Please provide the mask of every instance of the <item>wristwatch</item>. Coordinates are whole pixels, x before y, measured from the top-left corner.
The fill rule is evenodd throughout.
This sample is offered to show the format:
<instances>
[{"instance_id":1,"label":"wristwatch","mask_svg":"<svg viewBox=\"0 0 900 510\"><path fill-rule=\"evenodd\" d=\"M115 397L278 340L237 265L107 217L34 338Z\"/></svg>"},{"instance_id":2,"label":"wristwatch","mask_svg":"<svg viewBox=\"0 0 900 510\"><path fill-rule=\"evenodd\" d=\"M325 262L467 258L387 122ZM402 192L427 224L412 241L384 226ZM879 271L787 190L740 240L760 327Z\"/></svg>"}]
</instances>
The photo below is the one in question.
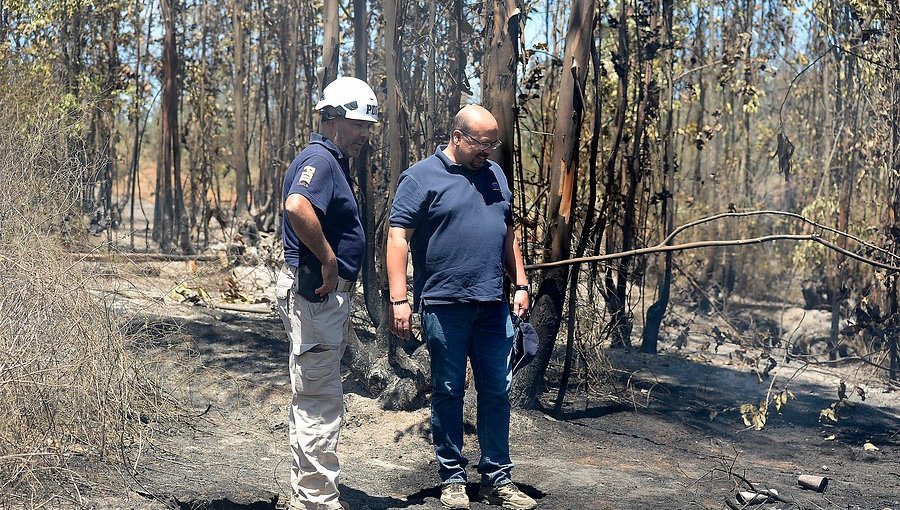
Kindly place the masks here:
<instances>
[{"instance_id":1,"label":"wristwatch","mask_svg":"<svg viewBox=\"0 0 900 510\"><path fill-rule=\"evenodd\" d=\"M523 285L515 285L514 287L515 291L518 291L523 290L530 293L530 287L527 283Z\"/></svg>"}]
</instances>

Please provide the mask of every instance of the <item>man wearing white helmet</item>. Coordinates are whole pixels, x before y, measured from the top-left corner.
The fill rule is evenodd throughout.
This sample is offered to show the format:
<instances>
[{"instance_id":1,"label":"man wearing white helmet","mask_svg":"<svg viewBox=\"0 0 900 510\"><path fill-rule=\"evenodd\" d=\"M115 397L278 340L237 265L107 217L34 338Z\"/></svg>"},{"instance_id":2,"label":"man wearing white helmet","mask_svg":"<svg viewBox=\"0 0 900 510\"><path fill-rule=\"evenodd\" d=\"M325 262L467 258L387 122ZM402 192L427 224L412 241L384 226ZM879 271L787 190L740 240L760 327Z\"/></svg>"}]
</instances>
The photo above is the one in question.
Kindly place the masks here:
<instances>
[{"instance_id":1,"label":"man wearing white helmet","mask_svg":"<svg viewBox=\"0 0 900 510\"><path fill-rule=\"evenodd\" d=\"M340 468L336 452L343 410L340 364L349 331L350 294L359 272L365 247L365 238L349 173L348 158L357 156L368 140L371 128L377 120L378 106L374 92L363 80L342 76L326 86L315 109L321 113L320 133L312 133L308 146L299 153L288 168L284 179L282 225L285 261L276 283L277 306L291 344L289 365L292 388L289 435L292 456L291 477L291 508L302 510L332 510L348 508L339 498L338 488Z\"/></svg>"}]
</instances>

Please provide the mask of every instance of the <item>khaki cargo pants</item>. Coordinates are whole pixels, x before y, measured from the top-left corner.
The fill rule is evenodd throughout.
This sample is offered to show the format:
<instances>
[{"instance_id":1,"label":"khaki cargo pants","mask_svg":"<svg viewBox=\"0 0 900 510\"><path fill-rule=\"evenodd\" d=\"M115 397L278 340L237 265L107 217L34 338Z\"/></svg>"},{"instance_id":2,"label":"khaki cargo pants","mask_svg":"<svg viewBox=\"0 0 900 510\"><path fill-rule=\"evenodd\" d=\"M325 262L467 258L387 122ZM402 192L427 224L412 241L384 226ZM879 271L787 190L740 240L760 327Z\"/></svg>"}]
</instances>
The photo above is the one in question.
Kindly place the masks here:
<instances>
[{"instance_id":1,"label":"khaki cargo pants","mask_svg":"<svg viewBox=\"0 0 900 510\"><path fill-rule=\"evenodd\" d=\"M341 291L351 286L341 278L337 291L330 293L326 302L312 303L292 291L296 268L284 266L278 276L276 283L277 307L291 345L289 364L292 387L292 402L289 419L289 437L292 456L291 477L291 508L306 510L324 510L341 509L338 490L340 467L336 451L344 409L340 365L349 331L350 291Z\"/></svg>"}]
</instances>

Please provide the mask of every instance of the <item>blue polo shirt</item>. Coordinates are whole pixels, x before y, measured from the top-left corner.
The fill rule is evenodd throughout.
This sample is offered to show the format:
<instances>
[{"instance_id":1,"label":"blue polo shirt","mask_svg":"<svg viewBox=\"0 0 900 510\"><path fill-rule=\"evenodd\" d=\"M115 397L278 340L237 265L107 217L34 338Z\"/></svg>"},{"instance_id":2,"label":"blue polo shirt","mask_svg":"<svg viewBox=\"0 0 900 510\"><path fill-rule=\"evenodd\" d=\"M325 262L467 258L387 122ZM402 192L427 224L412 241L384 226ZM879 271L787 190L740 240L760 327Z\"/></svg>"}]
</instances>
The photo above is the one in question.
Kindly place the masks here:
<instances>
[{"instance_id":1,"label":"blue polo shirt","mask_svg":"<svg viewBox=\"0 0 900 510\"><path fill-rule=\"evenodd\" d=\"M350 184L348 161L334 143L315 132L311 136L309 145L297 155L288 168L284 179L283 196L285 202L290 194L299 194L307 198L314 207L325 237L336 256L339 276L350 281L357 279L365 248L365 237L359 214L358 206ZM282 230L286 264L299 267L300 261L312 255L310 250L300 242L287 219L287 214L282 212Z\"/></svg>"},{"instance_id":2,"label":"blue polo shirt","mask_svg":"<svg viewBox=\"0 0 900 510\"><path fill-rule=\"evenodd\" d=\"M414 273L414 300L416 309L420 309L420 303L435 304L502 301L505 297L503 292L504 256L507 227L512 224L511 192L501 168L490 160L477 170L470 170L451 161L443 152L446 145L437 147L435 154L415 164L401 174L390 217L390 226L416 229L410 241Z\"/></svg>"}]
</instances>

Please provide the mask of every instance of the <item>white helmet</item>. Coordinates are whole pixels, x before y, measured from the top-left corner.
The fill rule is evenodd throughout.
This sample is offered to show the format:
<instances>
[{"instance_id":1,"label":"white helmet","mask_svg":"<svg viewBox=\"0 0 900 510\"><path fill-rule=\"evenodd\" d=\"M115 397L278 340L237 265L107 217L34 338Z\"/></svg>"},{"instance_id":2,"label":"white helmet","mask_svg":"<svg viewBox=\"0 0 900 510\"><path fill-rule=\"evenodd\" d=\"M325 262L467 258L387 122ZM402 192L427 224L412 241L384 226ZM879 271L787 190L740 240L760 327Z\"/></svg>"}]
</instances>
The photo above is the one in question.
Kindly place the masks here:
<instances>
[{"instance_id":1,"label":"white helmet","mask_svg":"<svg viewBox=\"0 0 900 510\"><path fill-rule=\"evenodd\" d=\"M315 109L322 112L323 116L328 118L343 117L348 119L378 122L378 103L373 89L365 82L359 79L351 77L339 77L325 87Z\"/></svg>"}]
</instances>

